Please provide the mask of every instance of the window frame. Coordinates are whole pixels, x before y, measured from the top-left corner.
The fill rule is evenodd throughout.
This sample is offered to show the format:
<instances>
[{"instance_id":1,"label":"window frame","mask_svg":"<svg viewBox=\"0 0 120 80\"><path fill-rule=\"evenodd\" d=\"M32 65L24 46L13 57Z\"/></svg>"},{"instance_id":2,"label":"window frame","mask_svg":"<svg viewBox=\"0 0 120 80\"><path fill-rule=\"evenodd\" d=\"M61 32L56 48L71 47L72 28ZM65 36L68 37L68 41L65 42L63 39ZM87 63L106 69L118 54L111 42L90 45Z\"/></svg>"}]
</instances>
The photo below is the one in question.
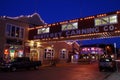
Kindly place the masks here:
<instances>
[{"instance_id":1,"label":"window frame","mask_svg":"<svg viewBox=\"0 0 120 80\"><path fill-rule=\"evenodd\" d=\"M21 27L21 26L17 26L18 25L10 24L10 23L6 23L5 33L6 37L11 37L11 38L19 38L19 39L23 39L24 37L25 30L24 27ZM16 30L17 30L17 28L19 28L19 36L18 37L16 36ZM14 30L15 34L12 36L12 29L14 27L15 29L14 29L15 31ZM20 32L23 30L23 33ZM8 31L10 35L8 35ZM11 25L8 27L8 25ZM9 28L10 30L7 29ZM10 27L10 28L9 27Z\"/></svg>"}]
</instances>

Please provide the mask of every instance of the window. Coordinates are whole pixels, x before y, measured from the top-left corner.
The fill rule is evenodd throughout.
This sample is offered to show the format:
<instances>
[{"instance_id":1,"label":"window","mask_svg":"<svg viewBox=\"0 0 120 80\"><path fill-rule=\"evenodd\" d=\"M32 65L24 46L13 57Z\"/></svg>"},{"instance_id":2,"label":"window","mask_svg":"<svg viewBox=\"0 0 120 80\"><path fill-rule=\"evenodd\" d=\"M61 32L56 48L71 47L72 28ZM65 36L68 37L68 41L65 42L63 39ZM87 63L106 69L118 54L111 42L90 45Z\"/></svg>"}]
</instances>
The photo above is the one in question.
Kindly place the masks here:
<instances>
[{"instance_id":1,"label":"window","mask_svg":"<svg viewBox=\"0 0 120 80\"><path fill-rule=\"evenodd\" d=\"M60 52L60 59L66 59L66 55L67 53L66 49L62 49Z\"/></svg>"},{"instance_id":2,"label":"window","mask_svg":"<svg viewBox=\"0 0 120 80\"><path fill-rule=\"evenodd\" d=\"M18 37L19 37L20 29L19 27L16 27L16 32L15 36Z\"/></svg>"},{"instance_id":3,"label":"window","mask_svg":"<svg viewBox=\"0 0 120 80\"><path fill-rule=\"evenodd\" d=\"M12 26L11 36L14 37L15 37L15 26Z\"/></svg>"},{"instance_id":4,"label":"window","mask_svg":"<svg viewBox=\"0 0 120 80\"><path fill-rule=\"evenodd\" d=\"M112 15L108 16L99 18L95 18L94 23L95 21L95 26L100 26L107 25L114 24L118 23L117 15Z\"/></svg>"},{"instance_id":5,"label":"window","mask_svg":"<svg viewBox=\"0 0 120 80\"><path fill-rule=\"evenodd\" d=\"M22 27L20 30L20 38L23 38L24 34L24 29Z\"/></svg>"},{"instance_id":6,"label":"window","mask_svg":"<svg viewBox=\"0 0 120 80\"><path fill-rule=\"evenodd\" d=\"M6 29L5 33L7 37L19 38L23 38L24 34L24 28L16 26L17 25L8 24L6 25Z\"/></svg>"},{"instance_id":7,"label":"window","mask_svg":"<svg viewBox=\"0 0 120 80\"><path fill-rule=\"evenodd\" d=\"M54 57L54 50L51 48L46 48L44 51L44 58L47 59L53 59Z\"/></svg>"},{"instance_id":8,"label":"window","mask_svg":"<svg viewBox=\"0 0 120 80\"><path fill-rule=\"evenodd\" d=\"M10 36L11 34L11 30L12 26L9 24L7 24L6 31L6 36Z\"/></svg>"},{"instance_id":9,"label":"window","mask_svg":"<svg viewBox=\"0 0 120 80\"><path fill-rule=\"evenodd\" d=\"M62 25L62 31L69 30L78 29L78 23L76 22L74 23L70 23Z\"/></svg>"},{"instance_id":10,"label":"window","mask_svg":"<svg viewBox=\"0 0 120 80\"><path fill-rule=\"evenodd\" d=\"M38 29L38 34L40 34L49 33L49 29L51 28L48 27L46 28L44 28Z\"/></svg>"}]
</instances>

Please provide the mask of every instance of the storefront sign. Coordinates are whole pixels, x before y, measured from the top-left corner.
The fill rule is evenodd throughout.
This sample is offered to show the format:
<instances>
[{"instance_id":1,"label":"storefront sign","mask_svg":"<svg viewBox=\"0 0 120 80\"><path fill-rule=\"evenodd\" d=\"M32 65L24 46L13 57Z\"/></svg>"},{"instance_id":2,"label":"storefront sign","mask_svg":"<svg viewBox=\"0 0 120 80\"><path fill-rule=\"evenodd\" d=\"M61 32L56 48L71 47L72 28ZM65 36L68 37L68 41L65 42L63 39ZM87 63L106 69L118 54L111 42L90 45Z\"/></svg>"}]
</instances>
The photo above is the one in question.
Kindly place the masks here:
<instances>
[{"instance_id":1,"label":"storefront sign","mask_svg":"<svg viewBox=\"0 0 120 80\"><path fill-rule=\"evenodd\" d=\"M55 38L64 37L76 35L89 34L96 33L105 32L109 32L113 31L117 29L118 28L112 25L107 25L109 26L105 26L101 27L103 26L99 27L98 26L96 27L90 28L80 29L72 30L64 31L60 32L52 33L41 34L34 36L34 39L40 39L51 38Z\"/></svg>"}]
</instances>

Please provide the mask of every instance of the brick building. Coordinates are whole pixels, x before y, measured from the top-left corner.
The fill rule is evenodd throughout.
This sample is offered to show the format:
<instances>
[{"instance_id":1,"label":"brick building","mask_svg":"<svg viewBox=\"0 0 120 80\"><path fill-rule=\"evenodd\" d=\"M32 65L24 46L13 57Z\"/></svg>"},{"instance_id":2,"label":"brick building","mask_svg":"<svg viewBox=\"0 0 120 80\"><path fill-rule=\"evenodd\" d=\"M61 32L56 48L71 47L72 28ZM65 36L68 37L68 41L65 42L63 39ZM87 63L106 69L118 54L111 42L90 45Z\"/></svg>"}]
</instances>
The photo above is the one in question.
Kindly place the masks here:
<instances>
[{"instance_id":1,"label":"brick building","mask_svg":"<svg viewBox=\"0 0 120 80\"><path fill-rule=\"evenodd\" d=\"M15 57L21 57L27 55L24 52L24 45L26 40L27 42L28 38L28 28L31 27L35 26L36 25L44 25L44 21L43 23L42 20L39 15L40 14L34 13L33 15L25 16L11 17L5 16L1 16L0 19L0 44L1 45L0 48L0 57L6 59L10 59L8 58L13 59Z\"/></svg>"}]
</instances>

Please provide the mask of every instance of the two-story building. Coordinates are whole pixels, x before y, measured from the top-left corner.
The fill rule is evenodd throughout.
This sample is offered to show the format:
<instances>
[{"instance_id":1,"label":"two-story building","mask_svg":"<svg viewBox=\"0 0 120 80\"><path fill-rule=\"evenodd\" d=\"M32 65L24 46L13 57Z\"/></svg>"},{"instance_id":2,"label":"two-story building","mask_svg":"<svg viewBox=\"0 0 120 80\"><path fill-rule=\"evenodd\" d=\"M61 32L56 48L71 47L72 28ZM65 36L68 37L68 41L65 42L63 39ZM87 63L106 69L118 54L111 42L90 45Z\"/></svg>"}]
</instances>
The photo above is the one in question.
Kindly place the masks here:
<instances>
[{"instance_id":1,"label":"two-story building","mask_svg":"<svg viewBox=\"0 0 120 80\"><path fill-rule=\"evenodd\" d=\"M26 56L26 53L24 53L25 46L24 48L25 43L28 39L28 28L31 27L42 25L44 25L44 21L40 18L39 14L35 13L34 14L26 16L11 17L5 16L1 16L0 19L0 57L4 59L12 59L16 57L19 57Z\"/></svg>"}]
</instances>

